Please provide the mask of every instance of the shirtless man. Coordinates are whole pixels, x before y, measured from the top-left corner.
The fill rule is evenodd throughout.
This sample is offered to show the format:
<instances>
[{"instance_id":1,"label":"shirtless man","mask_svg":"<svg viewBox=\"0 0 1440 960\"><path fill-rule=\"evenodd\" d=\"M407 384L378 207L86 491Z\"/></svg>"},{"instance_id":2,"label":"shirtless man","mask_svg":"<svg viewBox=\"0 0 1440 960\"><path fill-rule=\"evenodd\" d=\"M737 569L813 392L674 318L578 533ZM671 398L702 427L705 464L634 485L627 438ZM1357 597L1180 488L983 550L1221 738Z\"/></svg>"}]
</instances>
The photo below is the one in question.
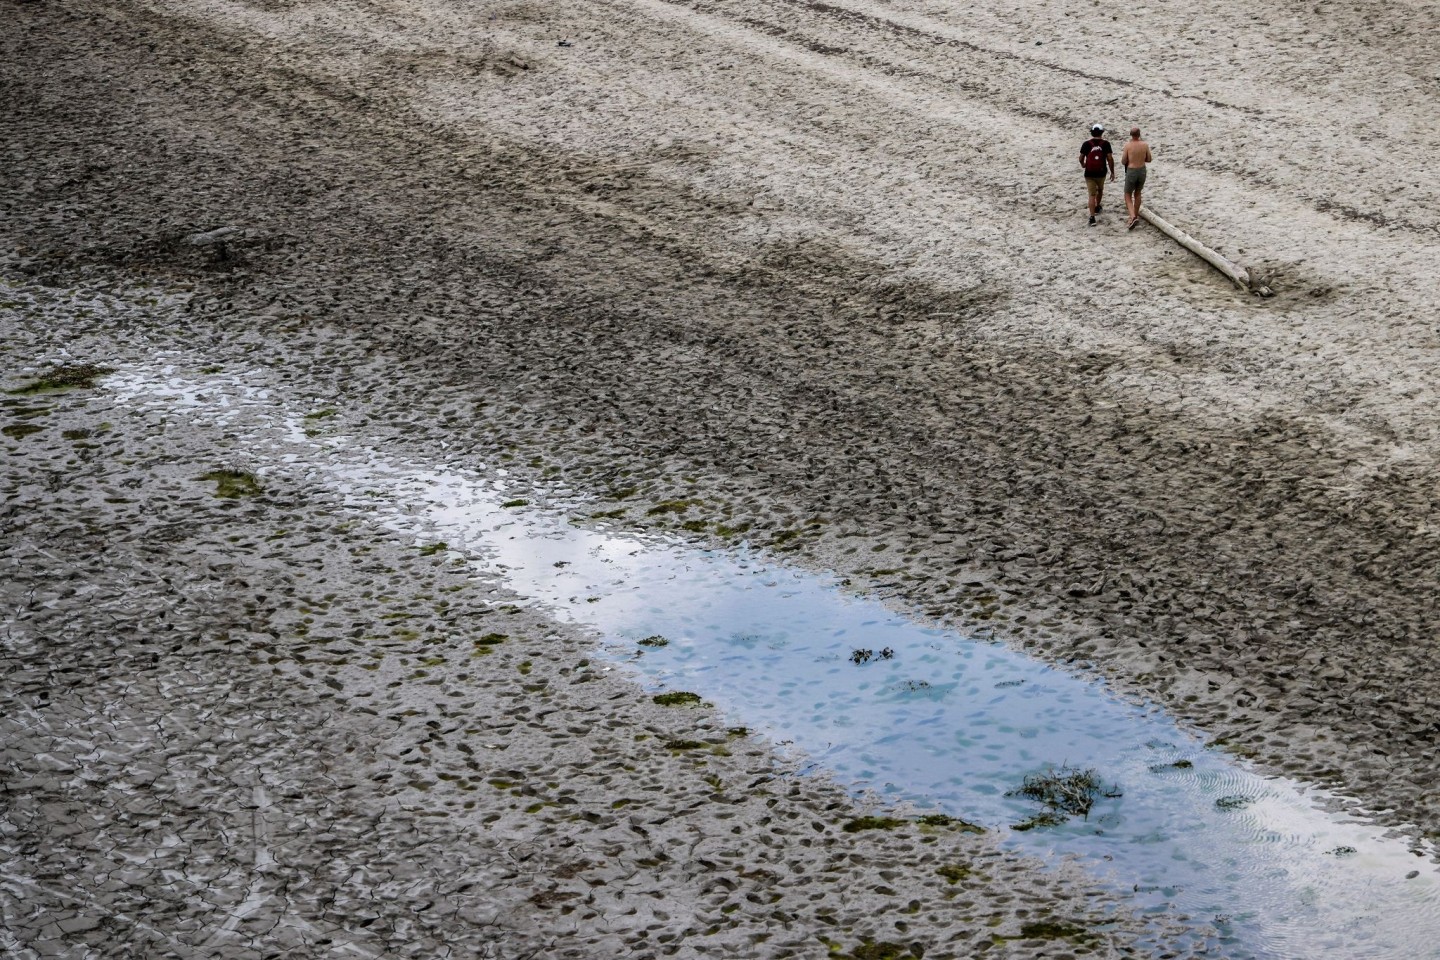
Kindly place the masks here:
<instances>
[{"instance_id":1,"label":"shirtless man","mask_svg":"<svg viewBox=\"0 0 1440 960\"><path fill-rule=\"evenodd\" d=\"M1139 223L1143 188L1147 174L1147 163L1152 162L1153 158L1148 144L1142 140L1140 128L1132 127L1130 131L1130 139L1123 147L1121 160L1122 166L1125 170L1124 193L1127 210L1131 216L1126 229L1132 229Z\"/></svg>"}]
</instances>

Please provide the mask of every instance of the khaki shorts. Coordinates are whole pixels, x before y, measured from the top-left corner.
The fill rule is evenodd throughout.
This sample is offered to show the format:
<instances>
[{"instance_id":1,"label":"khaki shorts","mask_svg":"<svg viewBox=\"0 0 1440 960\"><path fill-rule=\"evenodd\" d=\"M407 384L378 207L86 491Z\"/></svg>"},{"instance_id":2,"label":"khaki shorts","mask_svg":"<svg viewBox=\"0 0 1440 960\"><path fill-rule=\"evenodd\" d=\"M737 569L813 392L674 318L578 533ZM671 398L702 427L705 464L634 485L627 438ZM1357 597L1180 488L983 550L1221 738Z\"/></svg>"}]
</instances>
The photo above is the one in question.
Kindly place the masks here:
<instances>
[{"instance_id":1,"label":"khaki shorts","mask_svg":"<svg viewBox=\"0 0 1440 960\"><path fill-rule=\"evenodd\" d=\"M1097 197L1101 195L1105 182L1103 177L1086 177L1085 179L1087 190L1087 195L1091 197Z\"/></svg>"}]
</instances>

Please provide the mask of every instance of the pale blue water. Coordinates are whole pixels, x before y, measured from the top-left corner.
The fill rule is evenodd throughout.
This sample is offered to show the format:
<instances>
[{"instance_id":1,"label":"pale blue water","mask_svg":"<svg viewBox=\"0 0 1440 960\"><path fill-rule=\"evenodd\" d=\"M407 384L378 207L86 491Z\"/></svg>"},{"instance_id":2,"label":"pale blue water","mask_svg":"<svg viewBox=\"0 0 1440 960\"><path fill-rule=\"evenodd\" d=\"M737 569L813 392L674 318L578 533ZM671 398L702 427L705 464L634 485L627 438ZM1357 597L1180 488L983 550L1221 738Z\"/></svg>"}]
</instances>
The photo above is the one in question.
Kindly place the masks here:
<instances>
[{"instance_id":1,"label":"pale blue water","mask_svg":"<svg viewBox=\"0 0 1440 960\"><path fill-rule=\"evenodd\" d=\"M853 789L915 802L983 825L1020 850L1041 856L1076 855L1099 877L1134 896L1140 907L1192 917L1199 939L1226 955L1293 960L1440 957L1440 877L1433 864L1374 826L1320 809L1323 794L1283 779L1259 777L1176 724L1160 710L1121 701L1095 679L1056 670L1004 647L909 621L873 601L844 594L831 578L795 571L752 551L709 552L682 542L572 525L560 513L500 507L510 496L500 484L466 472L390 462L348 438L307 439L300 418L277 409L269 414L268 454L348 493L354 508L403 533L439 542L550 612L599 631L607 654L652 689L694 691L715 704L731 724L745 725L794 750ZM1026 774L1066 765L1095 769L1118 796L1099 800L1088 818L1022 833L1009 827L1040 811L1036 803L1010 795ZM232 426L246 409L274 406L264 392L181 381L136 380L115 385L136 402L161 403ZM856 665L849 656L861 648L894 656ZM656 634L670 640L663 648L643 648L636 641Z\"/></svg>"},{"instance_id":2,"label":"pale blue water","mask_svg":"<svg viewBox=\"0 0 1440 960\"><path fill-rule=\"evenodd\" d=\"M540 512L499 509L500 495L455 474L408 480L407 502L427 502L418 519L489 571L502 570L509 586L549 609L602 632L610 656L634 669L652 688L698 692L731 719L792 747L854 789L913 801L988 827L1028 853L1078 855L1096 874L1133 893L1142 907L1188 914L1232 954L1284 958L1440 957L1440 877L1433 866L1368 824L1325 813L1315 805L1320 795L1286 780L1258 777L1178 725L1160 709L1123 702L1096 680L1054 669L1007 648L909 621L876 602L844 594L832 579L798 571L747 550L714 553L678 543L574 526ZM1041 810L1035 802L1010 794L1026 775L1067 765L1095 769L1118 796L1099 800L1088 818L1025 832L1009 828ZM893 657L855 664L852 652L889 648ZM656 634L670 641L657 649L636 642Z\"/></svg>"}]
</instances>

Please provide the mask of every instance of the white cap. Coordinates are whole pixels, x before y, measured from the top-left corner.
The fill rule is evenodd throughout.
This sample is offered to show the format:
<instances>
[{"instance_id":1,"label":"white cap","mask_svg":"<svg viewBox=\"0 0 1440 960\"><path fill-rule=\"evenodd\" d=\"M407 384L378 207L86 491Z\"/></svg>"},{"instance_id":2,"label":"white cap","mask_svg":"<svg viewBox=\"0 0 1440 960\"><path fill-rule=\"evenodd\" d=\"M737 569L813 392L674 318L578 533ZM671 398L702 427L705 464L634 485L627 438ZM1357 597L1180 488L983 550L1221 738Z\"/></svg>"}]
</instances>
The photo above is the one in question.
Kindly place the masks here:
<instances>
[{"instance_id":1,"label":"white cap","mask_svg":"<svg viewBox=\"0 0 1440 960\"><path fill-rule=\"evenodd\" d=\"M1091 127L1091 132L1103 133L1105 129L1103 124L1096 122Z\"/></svg>"}]
</instances>

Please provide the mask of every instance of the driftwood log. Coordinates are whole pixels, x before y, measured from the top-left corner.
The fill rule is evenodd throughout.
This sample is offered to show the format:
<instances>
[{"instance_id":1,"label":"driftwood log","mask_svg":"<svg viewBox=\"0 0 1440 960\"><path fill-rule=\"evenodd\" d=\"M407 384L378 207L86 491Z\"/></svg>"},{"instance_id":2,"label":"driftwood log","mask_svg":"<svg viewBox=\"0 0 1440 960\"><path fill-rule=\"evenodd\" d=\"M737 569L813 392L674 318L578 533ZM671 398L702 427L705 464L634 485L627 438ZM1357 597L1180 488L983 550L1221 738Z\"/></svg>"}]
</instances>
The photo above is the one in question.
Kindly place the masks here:
<instances>
[{"instance_id":1,"label":"driftwood log","mask_svg":"<svg viewBox=\"0 0 1440 960\"><path fill-rule=\"evenodd\" d=\"M1243 290L1264 297L1272 296L1272 292L1267 286L1254 280L1248 269L1228 259L1171 224L1147 206L1142 206L1140 216L1182 246L1204 260Z\"/></svg>"}]
</instances>

